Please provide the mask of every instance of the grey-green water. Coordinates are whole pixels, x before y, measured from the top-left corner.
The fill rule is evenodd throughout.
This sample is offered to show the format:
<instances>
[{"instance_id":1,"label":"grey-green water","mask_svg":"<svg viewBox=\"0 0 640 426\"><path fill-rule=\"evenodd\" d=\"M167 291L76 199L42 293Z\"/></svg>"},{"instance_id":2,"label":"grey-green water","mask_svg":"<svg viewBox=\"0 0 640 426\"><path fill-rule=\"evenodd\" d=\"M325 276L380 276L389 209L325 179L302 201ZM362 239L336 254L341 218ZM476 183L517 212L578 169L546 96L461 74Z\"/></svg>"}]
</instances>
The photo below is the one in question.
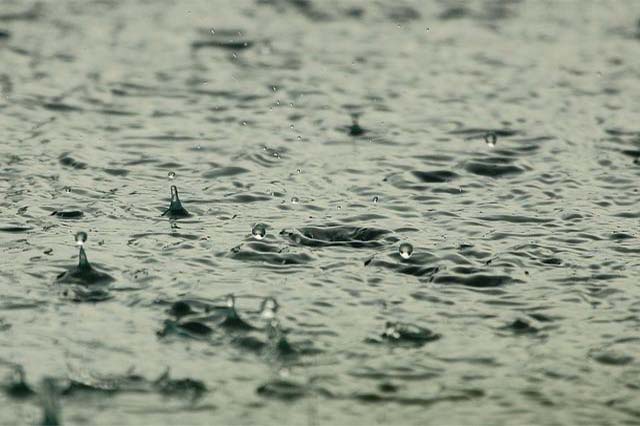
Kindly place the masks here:
<instances>
[{"instance_id":1,"label":"grey-green water","mask_svg":"<svg viewBox=\"0 0 640 426\"><path fill-rule=\"evenodd\" d=\"M295 0L189 1L0 1L0 238L0 424L59 422L67 424L640 424L640 286L639 200L640 154L640 9L635 1L317 1ZM97 276L78 266L74 235L80 230L89 234L84 248ZM188 217L161 216L169 206L171 185L176 185Z\"/></svg>"}]
</instances>

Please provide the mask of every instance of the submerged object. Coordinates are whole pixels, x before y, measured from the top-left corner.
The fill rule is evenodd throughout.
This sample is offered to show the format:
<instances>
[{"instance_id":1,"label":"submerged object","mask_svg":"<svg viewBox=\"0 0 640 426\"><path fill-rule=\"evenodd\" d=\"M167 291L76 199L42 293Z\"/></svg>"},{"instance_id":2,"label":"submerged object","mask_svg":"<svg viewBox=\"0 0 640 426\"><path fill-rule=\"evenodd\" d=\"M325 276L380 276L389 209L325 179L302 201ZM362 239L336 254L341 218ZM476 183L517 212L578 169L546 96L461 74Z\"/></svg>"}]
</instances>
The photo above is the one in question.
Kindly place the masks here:
<instances>
[{"instance_id":1,"label":"submerged object","mask_svg":"<svg viewBox=\"0 0 640 426\"><path fill-rule=\"evenodd\" d=\"M166 211L162 213L162 216L167 216L170 218L178 218L189 217L190 213L183 207L179 198L177 187L173 184L171 187L171 202L169 207Z\"/></svg>"},{"instance_id":2,"label":"submerged object","mask_svg":"<svg viewBox=\"0 0 640 426\"><path fill-rule=\"evenodd\" d=\"M114 281L113 277L92 267L88 260L83 246L87 238L87 234L83 232L76 233L76 242L79 246L78 265L70 268L66 271L62 273L56 278L56 282L60 283L79 284L87 286L97 284L107 284Z\"/></svg>"}]
</instances>

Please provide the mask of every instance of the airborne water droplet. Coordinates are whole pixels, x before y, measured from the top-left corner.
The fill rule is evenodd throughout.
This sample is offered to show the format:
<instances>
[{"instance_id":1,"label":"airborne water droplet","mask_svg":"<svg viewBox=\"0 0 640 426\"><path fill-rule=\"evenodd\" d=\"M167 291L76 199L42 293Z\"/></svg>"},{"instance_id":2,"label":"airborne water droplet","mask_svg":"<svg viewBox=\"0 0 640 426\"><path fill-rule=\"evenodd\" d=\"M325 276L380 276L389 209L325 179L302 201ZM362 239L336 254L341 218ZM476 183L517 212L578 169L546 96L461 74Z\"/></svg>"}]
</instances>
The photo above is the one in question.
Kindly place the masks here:
<instances>
[{"instance_id":1,"label":"airborne water droplet","mask_svg":"<svg viewBox=\"0 0 640 426\"><path fill-rule=\"evenodd\" d=\"M235 297L233 294L229 294L226 299L226 303L227 307L231 309L235 308Z\"/></svg>"},{"instance_id":2,"label":"airborne water droplet","mask_svg":"<svg viewBox=\"0 0 640 426\"><path fill-rule=\"evenodd\" d=\"M404 259L408 259L412 256L413 250L413 246L409 243L404 243L400 244L399 248L399 252L400 256Z\"/></svg>"},{"instance_id":3,"label":"airborne water droplet","mask_svg":"<svg viewBox=\"0 0 640 426\"><path fill-rule=\"evenodd\" d=\"M279 306L277 302L274 298L268 297L262 301L260 314L264 319L269 320L274 319Z\"/></svg>"},{"instance_id":4,"label":"airborne water droplet","mask_svg":"<svg viewBox=\"0 0 640 426\"><path fill-rule=\"evenodd\" d=\"M75 241L78 246L83 246L87 239L88 237L86 232L80 231L81 232L77 232L75 236Z\"/></svg>"},{"instance_id":5,"label":"airborne water droplet","mask_svg":"<svg viewBox=\"0 0 640 426\"><path fill-rule=\"evenodd\" d=\"M254 225L251 232L253 237L258 240L262 240L266 235L266 225L259 223Z\"/></svg>"},{"instance_id":6,"label":"airborne water droplet","mask_svg":"<svg viewBox=\"0 0 640 426\"><path fill-rule=\"evenodd\" d=\"M485 134L484 139L486 143L489 147L495 147L497 142L497 136L495 132L489 132Z\"/></svg>"},{"instance_id":7,"label":"airborne water droplet","mask_svg":"<svg viewBox=\"0 0 640 426\"><path fill-rule=\"evenodd\" d=\"M176 177L176 173L174 171L170 171L168 174L169 181L170 180L174 180Z\"/></svg>"}]
</instances>

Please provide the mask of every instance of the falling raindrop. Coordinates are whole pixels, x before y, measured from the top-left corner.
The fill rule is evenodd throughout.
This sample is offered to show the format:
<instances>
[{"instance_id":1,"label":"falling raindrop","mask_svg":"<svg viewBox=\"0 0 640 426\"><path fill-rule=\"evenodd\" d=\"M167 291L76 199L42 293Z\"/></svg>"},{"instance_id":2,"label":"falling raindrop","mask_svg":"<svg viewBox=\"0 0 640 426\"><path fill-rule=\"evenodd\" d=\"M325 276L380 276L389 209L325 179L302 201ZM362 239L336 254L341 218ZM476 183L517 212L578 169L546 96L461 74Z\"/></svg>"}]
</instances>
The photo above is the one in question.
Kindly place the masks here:
<instances>
[{"instance_id":1,"label":"falling raindrop","mask_svg":"<svg viewBox=\"0 0 640 426\"><path fill-rule=\"evenodd\" d=\"M274 319L279 306L277 302L274 298L268 297L262 301L261 306L260 314L264 319L269 320Z\"/></svg>"},{"instance_id":2,"label":"falling raindrop","mask_svg":"<svg viewBox=\"0 0 640 426\"><path fill-rule=\"evenodd\" d=\"M400 244L399 248L399 252L400 256L404 259L408 259L412 256L413 250L413 246L409 243L405 242Z\"/></svg>"},{"instance_id":3,"label":"falling raindrop","mask_svg":"<svg viewBox=\"0 0 640 426\"><path fill-rule=\"evenodd\" d=\"M486 143L489 147L495 147L496 145L497 140L497 136L495 132L489 132L485 134L484 139Z\"/></svg>"},{"instance_id":4,"label":"falling raindrop","mask_svg":"<svg viewBox=\"0 0 640 426\"><path fill-rule=\"evenodd\" d=\"M263 223L259 223L254 225L251 232L252 232L252 236L257 240L261 240L265 238L266 234L266 225L262 224Z\"/></svg>"},{"instance_id":5,"label":"falling raindrop","mask_svg":"<svg viewBox=\"0 0 640 426\"><path fill-rule=\"evenodd\" d=\"M78 246L83 246L85 242L86 242L88 237L86 232L80 231L81 232L77 232L75 236L75 241Z\"/></svg>"},{"instance_id":6,"label":"falling raindrop","mask_svg":"<svg viewBox=\"0 0 640 426\"><path fill-rule=\"evenodd\" d=\"M233 294L229 294L226 299L226 304L228 308L233 309L235 308L235 297Z\"/></svg>"}]
</instances>

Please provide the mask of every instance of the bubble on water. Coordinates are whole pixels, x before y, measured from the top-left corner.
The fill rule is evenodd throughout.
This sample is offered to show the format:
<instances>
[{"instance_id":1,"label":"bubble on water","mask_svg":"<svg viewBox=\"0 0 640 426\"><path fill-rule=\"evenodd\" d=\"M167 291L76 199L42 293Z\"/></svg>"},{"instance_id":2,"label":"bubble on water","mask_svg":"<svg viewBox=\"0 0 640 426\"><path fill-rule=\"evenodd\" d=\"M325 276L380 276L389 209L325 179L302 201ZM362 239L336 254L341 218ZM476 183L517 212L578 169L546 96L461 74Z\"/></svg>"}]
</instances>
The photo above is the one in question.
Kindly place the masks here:
<instances>
[{"instance_id":1,"label":"bubble on water","mask_svg":"<svg viewBox=\"0 0 640 426\"><path fill-rule=\"evenodd\" d=\"M372 200L374 202L372 203L377 203L379 202L379 198L378 196L374 196Z\"/></svg>"},{"instance_id":2,"label":"bubble on water","mask_svg":"<svg viewBox=\"0 0 640 426\"><path fill-rule=\"evenodd\" d=\"M405 242L399 245L399 252L400 256L404 259L408 259L412 256L413 250L413 246L409 243Z\"/></svg>"},{"instance_id":3,"label":"bubble on water","mask_svg":"<svg viewBox=\"0 0 640 426\"><path fill-rule=\"evenodd\" d=\"M263 318L267 320L271 320L275 318L277 310L278 310L279 306L276 300L271 297L267 297L262 301L261 306L260 314Z\"/></svg>"},{"instance_id":4,"label":"bubble on water","mask_svg":"<svg viewBox=\"0 0 640 426\"><path fill-rule=\"evenodd\" d=\"M75 234L75 241L77 245L82 246L83 246L85 242L86 242L88 237L86 232L80 231Z\"/></svg>"},{"instance_id":5,"label":"bubble on water","mask_svg":"<svg viewBox=\"0 0 640 426\"><path fill-rule=\"evenodd\" d=\"M233 294L229 294L226 299L226 306L231 309L234 309L235 307L235 297Z\"/></svg>"},{"instance_id":6,"label":"bubble on water","mask_svg":"<svg viewBox=\"0 0 640 426\"><path fill-rule=\"evenodd\" d=\"M489 132L485 134L484 139L486 143L489 147L495 147L497 142L497 136L495 132Z\"/></svg>"},{"instance_id":7,"label":"bubble on water","mask_svg":"<svg viewBox=\"0 0 640 426\"><path fill-rule=\"evenodd\" d=\"M261 240L266 236L266 225L262 224L263 223L259 223L254 225L251 232L254 239Z\"/></svg>"},{"instance_id":8,"label":"bubble on water","mask_svg":"<svg viewBox=\"0 0 640 426\"><path fill-rule=\"evenodd\" d=\"M299 202L299 201L298 197L292 197L291 199L291 203L294 204L298 204Z\"/></svg>"},{"instance_id":9,"label":"bubble on water","mask_svg":"<svg viewBox=\"0 0 640 426\"><path fill-rule=\"evenodd\" d=\"M66 193L70 193L71 191L71 187L67 186L65 188L64 186L64 190Z\"/></svg>"},{"instance_id":10,"label":"bubble on water","mask_svg":"<svg viewBox=\"0 0 640 426\"><path fill-rule=\"evenodd\" d=\"M170 180L174 180L176 177L176 173L174 171L170 171L168 174L169 181Z\"/></svg>"},{"instance_id":11,"label":"bubble on water","mask_svg":"<svg viewBox=\"0 0 640 426\"><path fill-rule=\"evenodd\" d=\"M242 125L245 126L247 126L247 122L246 121L242 121Z\"/></svg>"},{"instance_id":12,"label":"bubble on water","mask_svg":"<svg viewBox=\"0 0 640 426\"><path fill-rule=\"evenodd\" d=\"M295 127L293 123L291 123L289 127L291 128L289 129L294 129Z\"/></svg>"}]
</instances>

